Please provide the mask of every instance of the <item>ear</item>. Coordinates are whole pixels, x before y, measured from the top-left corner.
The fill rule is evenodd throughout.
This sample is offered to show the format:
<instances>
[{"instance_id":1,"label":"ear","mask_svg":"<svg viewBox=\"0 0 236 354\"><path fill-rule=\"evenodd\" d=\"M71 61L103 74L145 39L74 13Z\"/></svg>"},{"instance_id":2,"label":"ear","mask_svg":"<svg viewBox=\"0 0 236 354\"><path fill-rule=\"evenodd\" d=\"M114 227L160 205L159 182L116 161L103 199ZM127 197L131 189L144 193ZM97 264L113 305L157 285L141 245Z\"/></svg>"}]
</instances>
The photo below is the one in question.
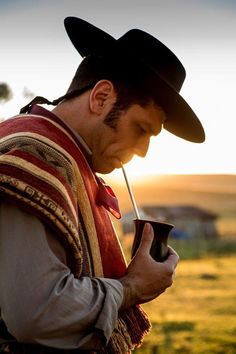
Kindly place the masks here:
<instances>
[{"instance_id":1,"label":"ear","mask_svg":"<svg viewBox=\"0 0 236 354\"><path fill-rule=\"evenodd\" d=\"M91 91L89 100L90 108L91 112L92 112L98 115L104 114L108 113L116 100L116 94L112 82L108 80L101 80L96 83L96 84Z\"/></svg>"}]
</instances>

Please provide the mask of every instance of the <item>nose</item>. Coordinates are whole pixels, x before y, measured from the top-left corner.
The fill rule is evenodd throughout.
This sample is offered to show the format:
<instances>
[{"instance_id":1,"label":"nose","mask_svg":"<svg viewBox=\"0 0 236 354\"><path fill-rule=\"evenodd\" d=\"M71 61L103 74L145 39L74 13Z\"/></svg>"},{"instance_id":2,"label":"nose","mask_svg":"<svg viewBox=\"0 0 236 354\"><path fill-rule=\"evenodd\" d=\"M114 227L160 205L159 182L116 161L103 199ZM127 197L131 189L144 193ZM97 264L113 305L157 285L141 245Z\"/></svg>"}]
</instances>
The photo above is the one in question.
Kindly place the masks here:
<instances>
[{"instance_id":1,"label":"nose","mask_svg":"<svg viewBox=\"0 0 236 354\"><path fill-rule=\"evenodd\" d=\"M136 144L134 150L134 154L140 157L145 157L147 153L149 147L150 139L151 138L141 138L143 139L139 139Z\"/></svg>"}]
</instances>

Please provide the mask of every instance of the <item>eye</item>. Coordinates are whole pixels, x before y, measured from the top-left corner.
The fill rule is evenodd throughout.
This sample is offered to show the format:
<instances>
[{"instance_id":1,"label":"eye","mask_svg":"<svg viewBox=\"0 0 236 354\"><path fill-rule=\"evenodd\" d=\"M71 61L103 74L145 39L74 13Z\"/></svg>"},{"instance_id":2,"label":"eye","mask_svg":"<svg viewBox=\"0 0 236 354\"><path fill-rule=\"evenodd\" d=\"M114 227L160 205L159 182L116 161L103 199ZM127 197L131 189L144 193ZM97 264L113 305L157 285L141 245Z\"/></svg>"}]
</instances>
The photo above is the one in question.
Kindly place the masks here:
<instances>
[{"instance_id":1,"label":"eye","mask_svg":"<svg viewBox=\"0 0 236 354\"><path fill-rule=\"evenodd\" d=\"M144 135L148 133L146 129L146 128L141 125L138 124L137 127L138 132L140 135Z\"/></svg>"}]
</instances>

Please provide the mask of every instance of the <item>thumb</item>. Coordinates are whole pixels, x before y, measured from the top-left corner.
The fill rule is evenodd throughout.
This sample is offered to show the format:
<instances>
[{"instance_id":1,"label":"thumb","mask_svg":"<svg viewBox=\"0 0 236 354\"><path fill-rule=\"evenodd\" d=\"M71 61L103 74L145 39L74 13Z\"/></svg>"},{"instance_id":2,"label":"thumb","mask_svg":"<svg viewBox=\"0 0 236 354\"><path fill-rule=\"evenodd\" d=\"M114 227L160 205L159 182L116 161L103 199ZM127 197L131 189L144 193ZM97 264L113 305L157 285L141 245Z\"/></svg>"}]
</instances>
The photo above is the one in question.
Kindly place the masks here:
<instances>
[{"instance_id":1,"label":"thumb","mask_svg":"<svg viewBox=\"0 0 236 354\"><path fill-rule=\"evenodd\" d=\"M147 253L149 253L151 248L154 236L153 228L152 227L150 223L146 223L144 227L140 244L139 249L138 251L140 252L141 251Z\"/></svg>"}]
</instances>

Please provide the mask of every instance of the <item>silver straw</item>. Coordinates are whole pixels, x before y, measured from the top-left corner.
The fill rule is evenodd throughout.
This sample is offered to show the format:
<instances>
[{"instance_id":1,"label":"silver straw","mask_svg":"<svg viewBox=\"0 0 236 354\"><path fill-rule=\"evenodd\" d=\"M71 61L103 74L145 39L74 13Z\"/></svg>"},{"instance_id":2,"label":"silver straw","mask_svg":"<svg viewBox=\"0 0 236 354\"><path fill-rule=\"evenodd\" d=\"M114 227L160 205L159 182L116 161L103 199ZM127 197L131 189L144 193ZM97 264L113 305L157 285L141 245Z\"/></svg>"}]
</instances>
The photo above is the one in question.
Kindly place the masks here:
<instances>
[{"instance_id":1,"label":"silver straw","mask_svg":"<svg viewBox=\"0 0 236 354\"><path fill-rule=\"evenodd\" d=\"M121 164L121 165L123 173L126 183L128 190L131 200L131 201L133 205L134 211L137 219L141 219L140 218L138 210L134 197L133 193L131 189L131 187L127 178L126 172L122 163Z\"/></svg>"}]
</instances>

